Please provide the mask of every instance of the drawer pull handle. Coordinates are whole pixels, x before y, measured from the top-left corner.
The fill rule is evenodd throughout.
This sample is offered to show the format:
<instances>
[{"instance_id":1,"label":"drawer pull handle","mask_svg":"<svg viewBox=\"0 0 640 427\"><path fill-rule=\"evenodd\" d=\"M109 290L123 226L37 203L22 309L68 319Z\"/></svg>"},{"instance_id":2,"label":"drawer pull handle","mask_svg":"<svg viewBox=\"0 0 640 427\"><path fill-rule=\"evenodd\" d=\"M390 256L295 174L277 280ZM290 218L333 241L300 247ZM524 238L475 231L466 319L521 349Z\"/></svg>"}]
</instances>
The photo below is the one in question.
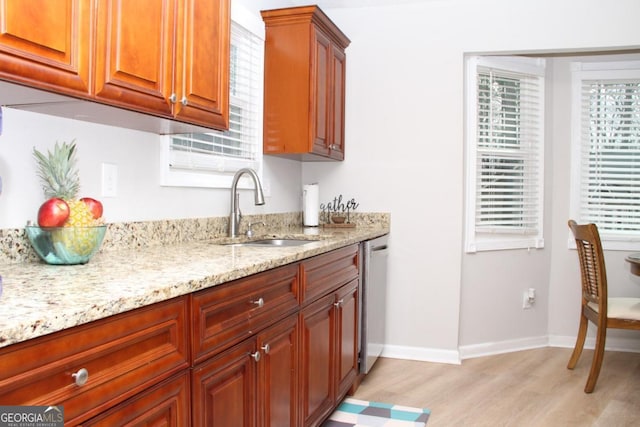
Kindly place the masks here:
<instances>
[{"instance_id":1,"label":"drawer pull handle","mask_svg":"<svg viewBox=\"0 0 640 427\"><path fill-rule=\"evenodd\" d=\"M88 380L89 374L87 369L83 368L82 368L77 371L77 372L72 374L72 377L76 378L75 379L75 384L78 386L83 386Z\"/></svg>"},{"instance_id":2,"label":"drawer pull handle","mask_svg":"<svg viewBox=\"0 0 640 427\"><path fill-rule=\"evenodd\" d=\"M335 304L334 302L334 306L337 308L340 308L344 301L344 299L342 299L338 300Z\"/></svg>"},{"instance_id":3,"label":"drawer pull handle","mask_svg":"<svg viewBox=\"0 0 640 427\"><path fill-rule=\"evenodd\" d=\"M268 343L266 344L261 347L265 354L269 354L270 350L270 346Z\"/></svg>"},{"instance_id":4,"label":"drawer pull handle","mask_svg":"<svg viewBox=\"0 0 640 427\"><path fill-rule=\"evenodd\" d=\"M183 96L180 101L183 106L187 106L188 104L188 100L186 96Z\"/></svg>"},{"instance_id":5,"label":"drawer pull handle","mask_svg":"<svg viewBox=\"0 0 640 427\"><path fill-rule=\"evenodd\" d=\"M264 300L261 296L259 299L252 301L251 302L259 307L263 307L264 305Z\"/></svg>"},{"instance_id":6,"label":"drawer pull handle","mask_svg":"<svg viewBox=\"0 0 640 427\"><path fill-rule=\"evenodd\" d=\"M250 357L254 359L255 362L259 362L261 358L261 353L258 351L257 351L253 353L250 353Z\"/></svg>"}]
</instances>

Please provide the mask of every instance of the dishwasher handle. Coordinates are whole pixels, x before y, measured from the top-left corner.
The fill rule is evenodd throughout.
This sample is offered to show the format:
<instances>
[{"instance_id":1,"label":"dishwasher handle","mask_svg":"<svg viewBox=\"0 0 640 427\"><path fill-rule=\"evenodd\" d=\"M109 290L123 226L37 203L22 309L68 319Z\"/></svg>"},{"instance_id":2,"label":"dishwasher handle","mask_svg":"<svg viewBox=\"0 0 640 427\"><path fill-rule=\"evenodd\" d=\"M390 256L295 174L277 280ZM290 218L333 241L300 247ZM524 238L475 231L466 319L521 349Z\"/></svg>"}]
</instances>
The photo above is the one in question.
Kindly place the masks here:
<instances>
[{"instance_id":1,"label":"dishwasher handle","mask_svg":"<svg viewBox=\"0 0 640 427\"><path fill-rule=\"evenodd\" d=\"M371 253L376 252L384 252L388 251L388 246L387 244L383 244L383 245L374 246L370 248Z\"/></svg>"}]
</instances>

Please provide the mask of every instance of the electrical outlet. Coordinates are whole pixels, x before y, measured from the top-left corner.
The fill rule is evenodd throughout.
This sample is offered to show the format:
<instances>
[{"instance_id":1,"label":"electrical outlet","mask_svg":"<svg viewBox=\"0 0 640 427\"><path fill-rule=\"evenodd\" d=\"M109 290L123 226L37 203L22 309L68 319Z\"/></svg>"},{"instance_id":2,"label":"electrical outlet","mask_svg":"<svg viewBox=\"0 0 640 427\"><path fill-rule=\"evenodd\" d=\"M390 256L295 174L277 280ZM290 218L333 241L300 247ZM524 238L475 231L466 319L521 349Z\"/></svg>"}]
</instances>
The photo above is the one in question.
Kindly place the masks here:
<instances>
[{"instance_id":1,"label":"electrical outlet","mask_svg":"<svg viewBox=\"0 0 640 427\"><path fill-rule=\"evenodd\" d=\"M536 297L536 293L534 288L528 288L530 289L524 291L523 294L523 309L528 309L532 308L535 303Z\"/></svg>"},{"instance_id":2,"label":"electrical outlet","mask_svg":"<svg viewBox=\"0 0 640 427\"><path fill-rule=\"evenodd\" d=\"M532 304L533 305L530 301L528 296L528 292L526 290L523 294L523 304L522 308L524 309L528 309L532 308Z\"/></svg>"}]
</instances>

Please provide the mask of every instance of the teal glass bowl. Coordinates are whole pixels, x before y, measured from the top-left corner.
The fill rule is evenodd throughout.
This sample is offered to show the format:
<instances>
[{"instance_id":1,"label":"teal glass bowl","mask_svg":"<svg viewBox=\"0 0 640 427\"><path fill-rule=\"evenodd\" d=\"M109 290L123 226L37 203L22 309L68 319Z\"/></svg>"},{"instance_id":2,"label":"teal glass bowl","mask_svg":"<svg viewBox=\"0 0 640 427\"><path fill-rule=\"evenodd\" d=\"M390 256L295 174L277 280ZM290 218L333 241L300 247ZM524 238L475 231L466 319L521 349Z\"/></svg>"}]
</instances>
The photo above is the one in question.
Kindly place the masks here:
<instances>
[{"instance_id":1,"label":"teal glass bowl","mask_svg":"<svg viewBox=\"0 0 640 427\"><path fill-rule=\"evenodd\" d=\"M65 265L83 264L87 263L100 248L106 232L107 226L102 224L101 226L83 227L60 227L42 228L38 226L25 226L25 231L32 246L40 258L48 264Z\"/></svg>"}]
</instances>

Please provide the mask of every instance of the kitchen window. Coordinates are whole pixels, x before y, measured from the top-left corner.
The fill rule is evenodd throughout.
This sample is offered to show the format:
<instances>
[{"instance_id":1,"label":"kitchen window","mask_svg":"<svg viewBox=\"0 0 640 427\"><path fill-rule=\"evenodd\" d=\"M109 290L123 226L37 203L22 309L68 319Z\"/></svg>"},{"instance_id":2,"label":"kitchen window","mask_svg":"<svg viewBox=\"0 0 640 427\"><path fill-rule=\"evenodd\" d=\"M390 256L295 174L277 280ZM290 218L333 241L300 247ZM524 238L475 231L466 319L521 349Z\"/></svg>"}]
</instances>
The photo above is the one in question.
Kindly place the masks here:
<instances>
[{"instance_id":1,"label":"kitchen window","mask_svg":"<svg viewBox=\"0 0 640 427\"><path fill-rule=\"evenodd\" d=\"M593 222L598 225L604 249L638 250L640 242L640 61L616 62L572 63L572 148L571 215L579 223Z\"/></svg>"},{"instance_id":2,"label":"kitchen window","mask_svg":"<svg viewBox=\"0 0 640 427\"><path fill-rule=\"evenodd\" d=\"M473 56L467 58L466 116L466 208L465 251L471 253L479 251L543 247L543 189L544 81L545 63L544 59L513 57L493 57Z\"/></svg>"},{"instance_id":3,"label":"kitchen window","mask_svg":"<svg viewBox=\"0 0 640 427\"><path fill-rule=\"evenodd\" d=\"M256 19L238 11L240 7L234 7L232 11L233 17L231 29L230 64L230 119L229 130L224 132L194 133L170 135L162 137L162 184L170 186L229 188L234 174L237 170L246 167L254 168L260 175L262 167L262 125L263 35L259 36L248 28L264 28L251 21Z\"/></svg>"}]
</instances>

